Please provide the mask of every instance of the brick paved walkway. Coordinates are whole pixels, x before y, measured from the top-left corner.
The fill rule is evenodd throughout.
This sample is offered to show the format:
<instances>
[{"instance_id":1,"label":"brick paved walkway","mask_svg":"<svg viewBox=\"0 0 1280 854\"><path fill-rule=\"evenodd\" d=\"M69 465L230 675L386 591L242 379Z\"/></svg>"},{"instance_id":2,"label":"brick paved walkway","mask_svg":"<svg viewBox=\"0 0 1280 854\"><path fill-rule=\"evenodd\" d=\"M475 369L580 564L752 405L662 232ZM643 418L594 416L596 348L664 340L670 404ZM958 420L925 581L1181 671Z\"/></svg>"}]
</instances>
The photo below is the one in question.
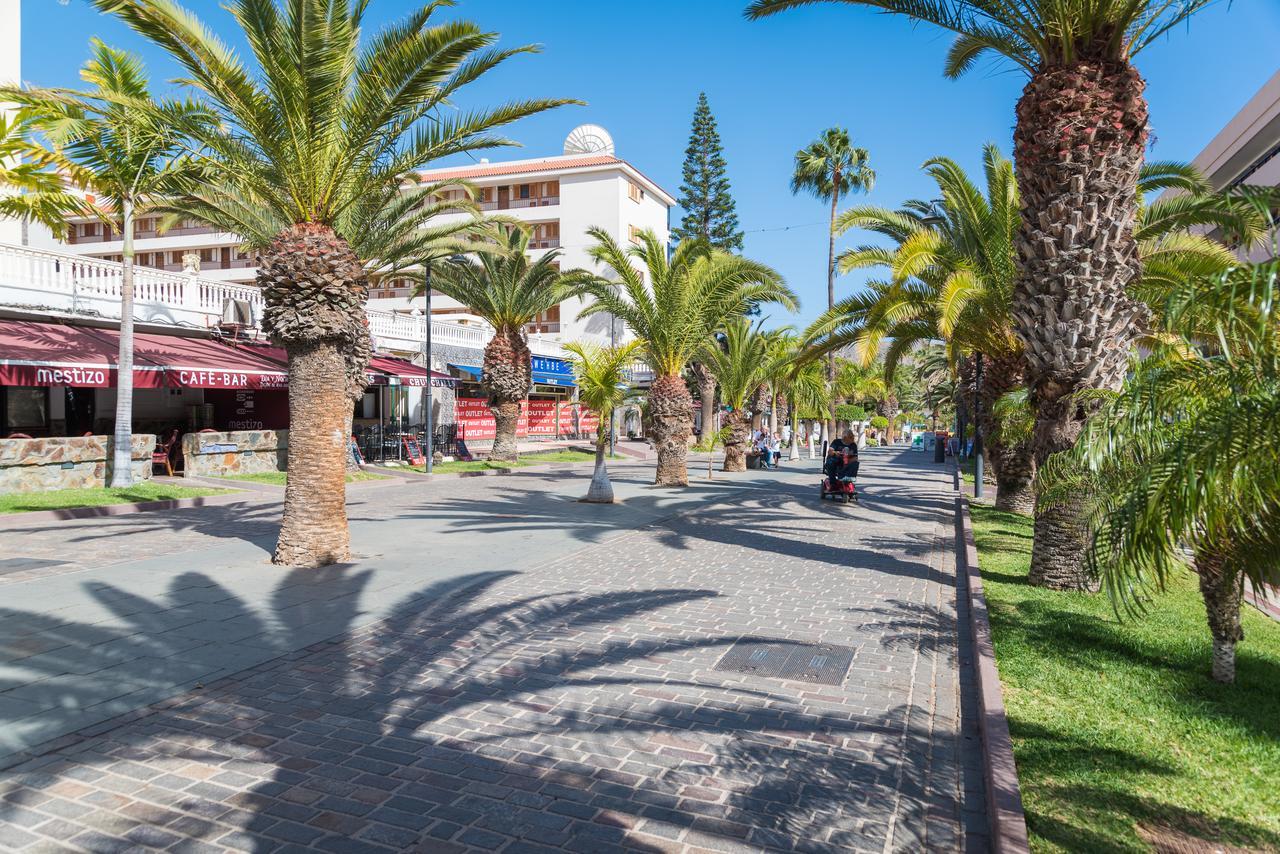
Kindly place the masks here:
<instances>
[{"instance_id":1,"label":"brick paved walkway","mask_svg":"<svg viewBox=\"0 0 1280 854\"><path fill-rule=\"evenodd\" d=\"M869 452L860 507L819 504L813 474L755 475L725 481L690 511L590 542L562 560L475 569L406 592L388 615L163 702L57 740L36 757L0 773L0 847L28 851L388 851L853 851L986 850L987 839L965 637L958 635L948 479L917 453ZM486 528L532 543L554 535L556 487L531 489L527 482L487 477L484 484L428 485L460 546L484 550ZM852 665L839 686L737 674L714 669L731 645L742 639L851 646ZM560 480L563 492L577 495L579 480Z\"/></svg>"}]
</instances>

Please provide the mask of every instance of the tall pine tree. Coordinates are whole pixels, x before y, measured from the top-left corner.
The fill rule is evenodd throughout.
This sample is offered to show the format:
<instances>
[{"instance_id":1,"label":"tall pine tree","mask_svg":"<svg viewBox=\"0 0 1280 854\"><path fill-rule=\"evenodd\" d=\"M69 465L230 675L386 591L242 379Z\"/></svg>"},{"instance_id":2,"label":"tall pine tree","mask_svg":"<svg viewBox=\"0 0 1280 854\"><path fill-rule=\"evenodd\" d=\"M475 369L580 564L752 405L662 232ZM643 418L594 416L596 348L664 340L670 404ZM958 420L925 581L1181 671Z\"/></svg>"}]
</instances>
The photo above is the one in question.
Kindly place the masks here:
<instances>
[{"instance_id":1,"label":"tall pine tree","mask_svg":"<svg viewBox=\"0 0 1280 854\"><path fill-rule=\"evenodd\" d=\"M678 239L704 237L714 246L728 250L741 249L743 245L743 232L739 230L735 203L731 195L720 138L705 93L700 93L693 120L691 134L684 161L679 203L685 212L680 224L672 233Z\"/></svg>"}]
</instances>

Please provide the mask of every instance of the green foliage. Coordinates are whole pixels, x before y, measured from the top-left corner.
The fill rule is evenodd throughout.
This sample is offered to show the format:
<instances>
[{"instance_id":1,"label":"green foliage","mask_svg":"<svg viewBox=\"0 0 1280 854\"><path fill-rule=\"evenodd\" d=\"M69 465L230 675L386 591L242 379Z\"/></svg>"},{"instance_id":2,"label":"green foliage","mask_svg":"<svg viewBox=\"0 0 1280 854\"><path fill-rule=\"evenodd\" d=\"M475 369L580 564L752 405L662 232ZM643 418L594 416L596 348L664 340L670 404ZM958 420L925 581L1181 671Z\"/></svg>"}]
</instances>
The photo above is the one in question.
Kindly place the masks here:
<instances>
[{"instance_id":1,"label":"green foliage","mask_svg":"<svg viewBox=\"0 0 1280 854\"><path fill-rule=\"evenodd\" d=\"M579 401L599 415L597 441L603 443L608 435L614 411L628 399L632 391L629 387L629 367L643 349L643 342L635 341L615 346L604 346L589 341L564 343L564 348L570 355L570 359L577 382Z\"/></svg>"},{"instance_id":2,"label":"green foliage","mask_svg":"<svg viewBox=\"0 0 1280 854\"><path fill-rule=\"evenodd\" d=\"M562 273L556 265L560 255L559 250L552 250L530 262L528 251L529 232L516 228L504 228L497 238L503 242L495 250L476 253L475 260L458 260L433 266L433 288L463 304L498 330L519 330L542 313L559 304L570 294L574 273Z\"/></svg>"},{"instance_id":3,"label":"green foliage","mask_svg":"<svg viewBox=\"0 0 1280 854\"><path fill-rule=\"evenodd\" d=\"M497 37L466 21L434 22L443 3L425 3L376 33L364 31L365 2L358 0L231 0L226 4L255 62L251 69L192 13L171 0L93 0L98 9L112 13L168 53L217 120L189 130L208 167L198 181L189 182L169 209L243 236L250 245L263 245L290 223L312 222L331 226L348 239L355 238L368 215L361 200L389 198L388 187L400 187L427 163L451 155L514 143L494 131L519 119L568 102L563 100L516 100L485 111L457 111L461 90L513 56L534 51L534 47L494 48Z\"/></svg>"},{"instance_id":4,"label":"green foliage","mask_svg":"<svg viewBox=\"0 0 1280 854\"><path fill-rule=\"evenodd\" d=\"M587 233L596 242L589 252L596 261L610 270L617 280L585 273L575 275L576 293L593 299L579 316L608 313L625 323L645 345L644 356L658 376L679 376L726 321L743 314L754 303L775 301L794 311L799 304L778 273L768 266L710 247L700 239L679 242L668 260L667 248L650 229L637 234L637 244L624 248L603 228L593 227Z\"/></svg>"},{"instance_id":5,"label":"green foliage","mask_svg":"<svg viewBox=\"0 0 1280 854\"><path fill-rule=\"evenodd\" d=\"M912 20L929 22L957 34L946 59L945 74L955 79L969 70L988 52L1004 56L1031 74L1048 65L1067 65L1084 57L1125 61L1207 6L1213 0L1025 0L1015 3L962 0L837 0L844 3L907 16ZM755 19L815 3L820 0L753 0L746 10L747 17Z\"/></svg>"},{"instance_id":6,"label":"green foliage","mask_svg":"<svg viewBox=\"0 0 1280 854\"><path fill-rule=\"evenodd\" d=\"M876 172L870 167L868 150L854 146L847 129L834 127L826 130L813 142L795 153L791 187L793 194L808 193L826 202L847 195L855 190L870 191L874 185Z\"/></svg>"},{"instance_id":7,"label":"green foliage","mask_svg":"<svg viewBox=\"0 0 1280 854\"><path fill-rule=\"evenodd\" d=\"M701 238L717 249L742 250L743 234L739 227L735 203L731 195L720 137L705 93L700 93L695 111L689 144L686 149L678 204L685 211L680 225L671 232L676 240Z\"/></svg>"},{"instance_id":8,"label":"green foliage","mask_svg":"<svg viewBox=\"0 0 1280 854\"><path fill-rule=\"evenodd\" d=\"M40 146L30 138L30 122L19 119L16 115L0 115L0 215L42 223L56 233L63 233L67 216L79 209L81 200L65 191L62 180L52 167L50 159Z\"/></svg>"},{"instance_id":9,"label":"green foliage","mask_svg":"<svg viewBox=\"0 0 1280 854\"><path fill-rule=\"evenodd\" d=\"M0 514L156 501L224 494L235 490L197 487L184 487L143 482L126 488L96 488L69 489L30 493L0 493Z\"/></svg>"},{"instance_id":10,"label":"green foliage","mask_svg":"<svg viewBox=\"0 0 1280 854\"><path fill-rule=\"evenodd\" d=\"M743 316L726 322L718 336L708 341L697 358L708 366L717 380L722 402L735 411L746 409L748 399L767 378L769 366L769 337L760 330L758 323L754 325Z\"/></svg>"},{"instance_id":11,"label":"green foliage","mask_svg":"<svg viewBox=\"0 0 1280 854\"><path fill-rule=\"evenodd\" d=\"M972 505L974 531L1033 851L1148 852L1152 847L1139 835L1138 826L1176 829L1205 840L1205 850L1231 845L1266 851L1280 848L1280 813L1273 808L1274 790L1257 782L1280 778L1280 719L1274 712L1280 699L1280 625L1247 607L1242 615L1248 642L1241 650L1236 685L1223 687L1204 678L1210 643L1204 628L1205 612L1193 578L1181 573L1154 602L1159 607L1140 620L1117 622L1105 598L1046 590L1027 584L1034 521L1024 516Z\"/></svg>"},{"instance_id":12,"label":"green foliage","mask_svg":"<svg viewBox=\"0 0 1280 854\"><path fill-rule=\"evenodd\" d=\"M889 420L886 416L877 415L870 418L870 425L878 431L883 431L889 426Z\"/></svg>"},{"instance_id":13,"label":"green foliage","mask_svg":"<svg viewBox=\"0 0 1280 854\"><path fill-rule=\"evenodd\" d=\"M846 421L864 421L867 417L867 410L862 406L858 404L838 404L835 408L835 416L837 420Z\"/></svg>"}]
</instances>

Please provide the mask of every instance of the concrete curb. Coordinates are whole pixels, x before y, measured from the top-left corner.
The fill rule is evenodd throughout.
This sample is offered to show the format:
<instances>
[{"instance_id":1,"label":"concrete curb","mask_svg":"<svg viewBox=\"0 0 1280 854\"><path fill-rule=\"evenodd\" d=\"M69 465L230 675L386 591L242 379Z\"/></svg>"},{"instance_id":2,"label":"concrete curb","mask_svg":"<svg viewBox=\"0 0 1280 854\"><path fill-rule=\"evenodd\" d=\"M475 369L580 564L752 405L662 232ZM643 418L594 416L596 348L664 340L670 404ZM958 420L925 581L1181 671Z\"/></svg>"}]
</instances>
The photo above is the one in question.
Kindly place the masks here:
<instances>
[{"instance_id":1,"label":"concrete curb","mask_svg":"<svg viewBox=\"0 0 1280 854\"><path fill-rule=\"evenodd\" d=\"M980 704L980 730L982 739L987 810L993 849L997 854L1023 854L1030 850L1011 739L994 652L990 626L969 508L969 498L956 491L955 502L956 522L961 535L956 544L957 571L964 571L968 580L969 614L974 646L974 661Z\"/></svg>"},{"instance_id":2,"label":"concrete curb","mask_svg":"<svg viewBox=\"0 0 1280 854\"><path fill-rule=\"evenodd\" d=\"M129 503L14 513L0 516L0 530L10 526L10 522L60 521L125 515L142 512L158 511L241 503L251 500L254 495L241 491L233 494L206 496L133 503Z\"/></svg>"}]
</instances>

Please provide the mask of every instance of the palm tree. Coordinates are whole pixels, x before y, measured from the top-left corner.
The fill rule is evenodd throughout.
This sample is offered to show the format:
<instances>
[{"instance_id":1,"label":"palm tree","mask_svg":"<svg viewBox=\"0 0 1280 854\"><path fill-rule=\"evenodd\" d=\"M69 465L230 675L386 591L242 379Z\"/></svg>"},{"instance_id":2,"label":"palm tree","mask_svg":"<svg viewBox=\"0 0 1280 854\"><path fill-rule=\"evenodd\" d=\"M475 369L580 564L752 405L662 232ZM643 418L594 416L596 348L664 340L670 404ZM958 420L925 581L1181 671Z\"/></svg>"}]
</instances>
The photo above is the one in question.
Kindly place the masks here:
<instances>
[{"instance_id":1,"label":"palm tree","mask_svg":"<svg viewBox=\"0 0 1280 854\"><path fill-rule=\"evenodd\" d=\"M289 477L275 563L312 566L343 560L350 554L345 507L344 430L351 389L362 381L370 350L364 304L367 294L365 265L350 245L353 208L371 196L385 198L387 187L402 187L416 171L440 157L512 143L493 132L499 127L566 102L523 99L491 108L456 113L453 106L466 86L506 60L534 48L494 49L495 36L466 21L433 22L441 3L424 3L378 33L365 33L362 22L368 3L358 0L231 0L226 4L252 54L255 67L249 68L191 12L171 0L94 0L99 9L110 12L167 52L218 119L192 139L208 166L200 183L187 186L175 206L187 205L194 218L241 236L259 252L258 279L266 304L262 326L289 354L290 422Z\"/></svg>"},{"instance_id":2,"label":"palm tree","mask_svg":"<svg viewBox=\"0 0 1280 854\"><path fill-rule=\"evenodd\" d=\"M517 459L516 435L521 406L532 388L531 357L524 328L541 314L558 305L569 295L575 273L561 273L558 267L560 250L550 250L531 263L528 253L529 233L526 229L504 227L499 235L504 252L478 253L477 262L443 265L433 280L435 289L465 305L494 328L494 335L485 346L482 381L496 425L495 437L489 456L489 460L512 461Z\"/></svg>"},{"instance_id":3,"label":"palm tree","mask_svg":"<svg viewBox=\"0 0 1280 854\"><path fill-rule=\"evenodd\" d=\"M709 366L700 361L691 361L689 367L698 390L701 413L702 430L704 434L715 432L717 381Z\"/></svg>"},{"instance_id":4,"label":"palm tree","mask_svg":"<svg viewBox=\"0 0 1280 854\"><path fill-rule=\"evenodd\" d=\"M874 187L875 174L870 165L868 150L854 146L846 129L833 127L822 132L818 138L795 154L791 187L793 194L807 193L830 204L830 214L827 279L828 311L834 307L836 217L841 197L859 190L866 192ZM828 381L834 381L836 372L833 354L828 360ZM833 411L828 417L834 425Z\"/></svg>"},{"instance_id":5,"label":"palm tree","mask_svg":"<svg viewBox=\"0 0 1280 854\"><path fill-rule=\"evenodd\" d=\"M182 152L183 134L208 115L190 101L152 101L144 67L138 58L93 39L90 58L79 75L91 88L82 92L63 89L8 89L0 91L0 98L20 104L19 119L46 139L48 149L34 148L35 160L65 174L68 181L86 193L63 211L96 218L120 234L122 241L121 305L116 404L110 487L123 488L132 485L133 335L134 248L135 214L172 188L175 180L191 169L191 161ZM48 187L37 190L36 199L57 200Z\"/></svg>"},{"instance_id":6,"label":"palm tree","mask_svg":"<svg viewBox=\"0 0 1280 854\"><path fill-rule=\"evenodd\" d=\"M0 114L0 216L42 223L55 233L65 232L67 217L80 209L80 200L66 191L63 179L50 166L49 159L43 149L30 138L31 126L17 116Z\"/></svg>"},{"instance_id":7,"label":"palm tree","mask_svg":"<svg viewBox=\"0 0 1280 854\"><path fill-rule=\"evenodd\" d=\"M760 331L759 323L753 324L745 317L738 317L727 322L718 335L704 346L699 358L711 367L719 382L723 402L727 409L724 442L725 455L723 471L746 471L745 457L749 423L746 414L748 400L766 379L769 367L769 338Z\"/></svg>"},{"instance_id":8,"label":"palm tree","mask_svg":"<svg viewBox=\"0 0 1280 854\"><path fill-rule=\"evenodd\" d=\"M800 459L799 444L800 419L810 420L825 419L830 410L831 395L825 372L825 367L815 360L801 358L798 341L791 353L779 380L779 391L786 396L792 436L789 460ZM809 444L810 458L813 459L812 433L806 429Z\"/></svg>"},{"instance_id":9,"label":"palm tree","mask_svg":"<svg viewBox=\"0 0 1280 854\"><path fill-rule=\"evenodd\" d=\"M864 228L892 239L897 247L859 246L842 253L838 261L841 270L886 266L892 274L889 282L872 282L867 292L845 301L811 328L810 337L830 336L828 346L855 344L864 361L876 355L884 338L893 338L884 360L890 377L905 350L934 339L946 341L949 359L955 366L982 353L981 424L997 485L996 507L1022 513L1032 512L1035 463L1031 437L1015 443L1004 442L993 415L996 399L1025 383L1025 347L1015 333L1012 305L1016 277L1015 246L1018 223L1019 192L1011 163L991 144L984 149L984 188L980 188L956 163L946 158L932 158L924 167L937 184L941 198L935 201L908 200L899 211L864 205L841 214L838 229ZM1221 243L1185 230L1193 226L1214 226L1251 241L1261 233L1264 223L1241 198L1212 194L1194 168L1179 163L1153 163L1143 167L1138 188L1144 195L1175 188L1181 194L1141 206L1135 233L1144 263L1143 276L1132 289L1139 297L1152 298L1173 284L1228 269L1235 259Z\"/></svg>"},{"instance_id":10,"label":"palm tree","mask_svg":"<svg viewBox=\"0 0 1280 854\"><path fill-rule=\"evenodd\" d=\"M571 355L571 360L577 381L579 402L598 415L595 467L587 495L582 501L589 503L614 503L614 492L607 473L606 454L614 413L628 397L629 367L643 347L641 342L634 341L619 345L604 346L591 342L567 342L564 347Z\"/></svg>"},{"instance_id":11,"label":"palm tree","mask_svg":"<svg viewBox=\"0 0 1280 854\"><path fill-rule=\"evenodd\" d=\"M799 303L774 270L762 264L708 246L703 240L681 240L668 259L666 247L651 230L640 231L634 245L624 249L604 230L598 227L587 230L595 244L589 253L612 273L613 279L596 276L582 276L576 289L593 300L579 316L606 312L621 320L645 345L645 357L655 373L649 397L651 432L658 454L655 482L660 485L688 485L687 459L693 401L682 375L687 365L725 321L741 315L753 304L774 301L794 310Z\"/></svg>"},{"instance_id":12,"label":"palm tree","mask_svg":"<svg viewBox=\"0 0 1280 854\"><path fill-rule=\"evenodd\" d=\"M1003 55L1031 77L1017 105L1014 144L1022 207L1016 244L1018 268L1013 305L1014 328L1026 347L1027 380L1037 421L1033 444L1037 463L1073 446L1089 413L1071 402L1079 389L1117 389L1123 380L1131 346L1146 311L1128 290L1142 273L1134 229L1138 208L1136 186L1147 142L1148 120L1143 81L1132 60L1141 50L1209 4L1212 0L1025 0L1016 4L966 0L841 0L929 22L958 34L945 63L945 75L957 78L990 53ZM1080 568L1085 552L1084 531L1076 508L1067 504L1037 515L1031 571L1054 587L1079 587L1085 578ZM756 18L808 4L814 0L753 0L746 15Z\"/></svg>"},{"instance_id":13,"label":"palm tree","mask_svg":"<svg viewBox=\"0 0 1280 854\"><path fill-rule=\"evenodd\" d=\"M1212 638L1212 677L1225 684L1234 681L1236 644L1243 639L1240 618L1243 584L1280 584L1280 454L1280 344L1280 263L1244 268L1176 295L1167 307L1165 332L1183 336L1182 346L1167 345L1134 367L1121 392L1109 396L1096 417L1089 422L1072 453L1055 456L1041 473L1044 504L1072 501L1083 505L1092 539L1087 564L1124 612L1140 611L1149 604L1149 591L1161 589L1189 563L1197 575ZM1214 347L1197 344L1206 310L1215 318Z\"/></svg>"}]
</instances>

